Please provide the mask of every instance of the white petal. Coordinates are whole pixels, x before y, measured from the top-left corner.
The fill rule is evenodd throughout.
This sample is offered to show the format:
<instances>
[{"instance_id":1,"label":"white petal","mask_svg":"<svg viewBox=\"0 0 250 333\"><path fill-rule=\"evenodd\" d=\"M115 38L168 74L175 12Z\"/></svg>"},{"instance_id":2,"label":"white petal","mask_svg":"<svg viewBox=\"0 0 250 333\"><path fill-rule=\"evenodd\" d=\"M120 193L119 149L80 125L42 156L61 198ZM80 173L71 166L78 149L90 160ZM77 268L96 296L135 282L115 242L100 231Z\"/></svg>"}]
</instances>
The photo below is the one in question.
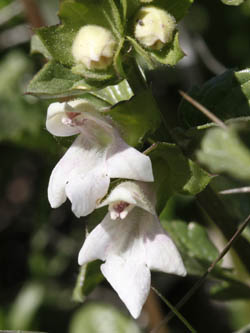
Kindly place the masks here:
<instances>
[{"instance_id":1,"label":"white petal","mask_svg":"<svg viewBox=\"0 0 250 333\"><path fill-rule=\"evenodd\" d=\"M67 119L66 111L66 107L67 103L63 102L63 103L56 102L51 104L50 105L48 109L46 123L46 127L48 131L52 134L56 136L61 136L61 137L74 135L79 133L79 128L73 126L67 125L66 125L64 120Z\"/></svg>"},{"instance_id":2,"label":"white petal","mask_svg":"<svg viewBox=\"0 0 250 333\"><path fill-rule=\"evenodd\" d=\"M79 265L83 265L87 263L95 260L100 259L104 261L106 258L109 245L112 244L112 234L111 234L103 227L103 223L100 223L86 238L84 243L79 253L78 260Z\"/></svg>"},{"instance_id":3,"label":"white petal","mask_svg":"<svg viewBox=\"0 0 250 333\"><path fill-rule=\"evenodd\" d=\"M66 193L72 204L72 210L77 217L85 216L91 213L96 207L99 201L105 196L107 192L109 187L110 179L107 174L105 164L101 164L101 165L97 167L90 171L86 175L80 168L78 174L75 174L70 177L69 178L66 185Z\"/></svg>"},{"instance_id":4,"label":"white petal","mask_svg":"<svg viewBox=\"0 0 250 333\"><path fill-rule=\"evenodd\" d=\"M145 220L145 224L141 223L141 228L143 235L144 240L146 255L146 262L149 268L153 270L161 271L167 273L171 273L182 276L186 276L186 270L183 263L182 259L174 243L161 226L156 216L151 215Z\"/></svg>"},{"instance_id":5,"label":"white petal","mask_svg":"<svg viewBox=\"0 0 250 333\"><path fill-rule=\"evenodd\" d=\"M95 228L91 232L87 237L80 251L78 259L79 264L82 265L88 262L98 259L105 260L108 256L113 255L120 254L124 256L133 256L135 252L142 253L136 249L141 243L138 237L138 224L136 223L137 215L132 212L129 216L130 218L125 219L121 221L119 220L112 220L109 213L107 213L102 222ZM135 213L137 211L135 208ZM141 257L144 258L144 255Z\"/></svg>"},{"instance_id":6,"label":"white petal","mask_svg":"<svg viewBox=\"0 0 250 333\"><path fill-rule=\"evenodd\" d=\"M107 160L108 170L109 176L112 178L124 178L138 180L147 182L151 182L154 180L153 175L151 162L149 157L141 153L128 145L116 134L113 144L110 148L109 153Z\"/></svg>"},{"instance_id":7,"label":"white petal","mask_svg":"<svg viewBox=\"0 0 250 333\"><path fill-rule=\"evenodd\" d=\"M119 184L114 188L108 196L98 207L101 207L109 204L111 209L113 203L122 201L128 203L128 204L137 206L153 214L155 213L154 206L153 208L154 201L152 197L153 189L151 184L139 182L126 181Z\"/></svg>"},{"instance_id":8,"label":"white petal","mask_svg":"<svg viewBox=\"0 0 250 333\"><path fill-rule=\"evenodd\" d=\"M150 272L146 265L142 263L136 261L136 259L130 258L127 260L122 257L116 256L109 256L105 264L101 265L101 270L103 274L125 304L131 314L134 318L138 318L141 312L141 310L147 298L149 293L151 280L150 276Z\"/></svg>"},{"instance_id":9,"label":"white petal","mask_svg":"<svg viewBox=\"0 0 250 333\"><path fill-rule=\"evenodd\" d=\"M94 143L87 141L83 135L79 135L65 154L57 164L52 172L49 183L48 190L48 195L49 201L52 207L55 208L61 205L66 199L66 195L65 188L68 181L73 179L73 182L77 182L78 179L83 178L88 175L88 173L96 167L96 165L101 165L105 162L106 150L99 146ZM108 182L106 181L104 176L104 183ZM90 173L91 180L93 177Z\"/></svg>"}]
</instances>

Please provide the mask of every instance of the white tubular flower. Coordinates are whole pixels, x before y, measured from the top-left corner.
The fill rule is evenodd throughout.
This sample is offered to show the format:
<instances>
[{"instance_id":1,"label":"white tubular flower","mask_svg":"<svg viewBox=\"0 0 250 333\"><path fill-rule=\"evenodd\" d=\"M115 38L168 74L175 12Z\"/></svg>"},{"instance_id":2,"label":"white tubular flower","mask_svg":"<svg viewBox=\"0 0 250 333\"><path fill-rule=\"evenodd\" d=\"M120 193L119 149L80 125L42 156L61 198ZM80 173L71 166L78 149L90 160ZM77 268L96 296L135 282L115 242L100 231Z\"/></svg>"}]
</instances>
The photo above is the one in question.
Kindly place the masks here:
<instances>
[{"instance_id":1,"label":"white tubular flower","mask_svg":"<svg viewBox=\"0 0 250 333\"><path fill-rule=\"evenodd\" d=\"M80 251L78 259L79 264L82 265L94 260L100 259L106 262L101 265L101 271L124 303L133 317L137 319L149 293L151 281L150 273L150 269L178 275L182 276L186 276L186 270L183 264L182 259L174 243L161 226L155 212L154 207L153 198L148 185L144 183L127 181L122 183L117 186L100 206L109 204L109 212L102 221L87 237Z\"/></svg>"},{"instance_id":2,"label":"white tubular flower","mask_svg":"<svg viewBox=\"0 0 250 333\"><path fill-rule=\"evenodd\" d=\"M116 45L116 41L111 32L107 29L100 26L92 25L86 25L81 28L78 32L73 42L72 49L72 53L73 57L77 63L81 63L89 69L105 69L112 63Z\"/></svg>"},{"instance_id":3,"label":"white tubular flower","mask_svg":"<svg viewBox=\"0 0 250 333\"><path fill-rule=\"evenodd\" d=\"M136 39L144 46L150 48L157 50L161 49L165 44L171 41L173 37L173 33L176 27L176 22L174 17L164 10L151 6L146 7L142 7L139 11L136 17L135 34Z\"/></svg>"},{"instance_id":4,"label":"white tubular flower","mask_svg":"<svg viewBox=\"0 0 250 333\"><path fill-rule=\"evenodd\" d=\"M72 210L77 217L88 215L94 210L99 202L106 194L108 190L110 182L110 178L122 178L140 180L148 182L152 182L153 178L151 162L149 158L135 149L127 145L119 135L116 129L90 105L85 100L76 100L68 103L54 103L49 106L48 111L46 125L48 131L57 136L67 136L80 133L71 146L64 155L53 170L49 181L48 192L49 202L53 208L59 207L68 197L72 204Z\"/></svg>"}]
</instances>

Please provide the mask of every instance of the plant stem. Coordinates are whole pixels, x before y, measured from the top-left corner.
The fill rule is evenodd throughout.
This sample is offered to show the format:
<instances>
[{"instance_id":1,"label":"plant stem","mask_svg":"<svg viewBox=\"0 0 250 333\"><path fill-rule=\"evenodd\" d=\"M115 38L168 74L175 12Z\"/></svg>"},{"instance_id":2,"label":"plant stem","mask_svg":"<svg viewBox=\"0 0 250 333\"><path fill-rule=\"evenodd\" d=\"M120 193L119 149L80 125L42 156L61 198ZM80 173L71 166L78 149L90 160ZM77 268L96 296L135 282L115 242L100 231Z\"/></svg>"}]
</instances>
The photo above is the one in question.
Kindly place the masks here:
<instances>
[{"instance_id":1,"label":"plant stem","mask_svg":"<svg viewBox=\"0 0 250 333\"><path fill-rule=\"evenodd\" d=\"M28 21L29 21L32 28L37 28L45 25L44 22L44 21L41 15L40 10L37 4L34 0L21 0L23 4L26 14Z\"/></svg>"},{"instance_id":2,"label":"plant stem","mask_svg":"<svg viewBox=\"0 0 250 333\"><path fill-rule=\"evenodd\" d=\"M172 305L157 289L152 286L151 288L162 300L171 310L170 314L175 314L189 330L189 331L194 333L197 332L190 324L182 315L177 309L177 308ZM158 327L151 331L151 333L158 332L159 332L160 327L163 325L163 321ZM164 318L164 323L166 323L166 321Z\"/></svg>"}]
</instances>

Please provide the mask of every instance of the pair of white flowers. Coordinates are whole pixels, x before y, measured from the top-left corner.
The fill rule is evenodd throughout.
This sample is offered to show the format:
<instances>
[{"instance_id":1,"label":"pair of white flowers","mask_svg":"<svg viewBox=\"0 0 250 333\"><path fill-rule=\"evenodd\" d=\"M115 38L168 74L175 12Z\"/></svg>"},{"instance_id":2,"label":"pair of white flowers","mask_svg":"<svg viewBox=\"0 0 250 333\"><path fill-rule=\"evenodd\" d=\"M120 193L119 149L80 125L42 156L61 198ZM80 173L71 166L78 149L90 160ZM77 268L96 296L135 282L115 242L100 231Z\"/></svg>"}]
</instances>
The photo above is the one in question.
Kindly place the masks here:
<instances>
[{"instance_id":1,"label":"pair of white flowers","mask_svg":"<svg viewBox=\"0 0 250 333\"><path fill-rule=\"evenodd\" d=\"M116 291L134 318L139 316L150 289L150 269L184 276L186 271L181 258L174 244L159 223L155 210L155 199L152 187L153 177L151 162L149 158L125 143L108 117L98 111L86 101L81 99L68 102L50 104L48 111L46 125L49 132L57 136L65 136L78 135L71 146L55 167L51 175L48 188L48 195L51 207L59 207L68 197L72 204L72 209L77 217L89 215L94 209L107 205L109 206L109 211L103 220L87 237L80 251L78 261L81 266L93 260L100 259L105 262L101 265L102 273ZM111 178L121 178L127 180L120 183L107 195Z\"/></svg>"}]
</instances>

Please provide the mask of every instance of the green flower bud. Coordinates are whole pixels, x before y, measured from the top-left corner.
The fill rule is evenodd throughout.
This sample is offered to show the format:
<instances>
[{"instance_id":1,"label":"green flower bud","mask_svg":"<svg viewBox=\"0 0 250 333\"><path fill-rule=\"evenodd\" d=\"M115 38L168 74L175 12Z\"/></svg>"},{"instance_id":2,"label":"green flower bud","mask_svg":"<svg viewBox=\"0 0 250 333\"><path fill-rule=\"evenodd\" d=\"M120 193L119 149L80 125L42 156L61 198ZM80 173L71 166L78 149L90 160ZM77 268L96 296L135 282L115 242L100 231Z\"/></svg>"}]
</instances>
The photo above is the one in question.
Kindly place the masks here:
<instances>
[{"instance_id":1,"label":"green flower bud","mask_svg":"<svg viewBox=\"0 0 250 333\"><path fill-rule=\"evenodd\" d=\"M72 54L76 63L81 63L89 69L105 69L112 63L116 45L116 41L111 32L107 29L100 26L92 25L87 25L80 28L73 42L72 49Z\"/></svg>"},{"instance_id":2,"label":"green flower bud","mask_svg":"<svg viewBox=\"0 0 250 333\"><path fill-rule=\"evenodd\" d=\"M173 37L173 33L176 27L176 22L174 17L164 10L151 6L146 7L142 7L139 11L136 17L135 34L136 39L144 46L150 48L157 50L161 49L165 44L171 41Z\"/></svg>"}]
</instances>

